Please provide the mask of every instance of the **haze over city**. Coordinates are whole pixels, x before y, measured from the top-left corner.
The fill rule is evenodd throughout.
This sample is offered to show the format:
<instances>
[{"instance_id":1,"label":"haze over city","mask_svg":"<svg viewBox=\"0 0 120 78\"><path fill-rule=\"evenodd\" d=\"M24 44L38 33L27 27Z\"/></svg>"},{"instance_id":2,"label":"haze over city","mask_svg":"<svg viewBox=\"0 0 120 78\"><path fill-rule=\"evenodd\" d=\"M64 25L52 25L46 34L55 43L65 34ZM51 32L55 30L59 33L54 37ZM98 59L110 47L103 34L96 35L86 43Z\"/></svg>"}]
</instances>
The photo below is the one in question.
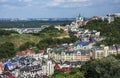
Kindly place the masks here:
<instances>
[{"instance_id":1,"label":"haze over city","mask_svg":"<svg viewBox=\"0 0 120 78\"><path fill-rule=\"evenodd\" d=\"M0 0L0 18L72 18L79 14L79 12L82 16L86 17L90 17L95 15L99 16L103 16L109 13L115 13L120 12L120 7L119 3L120 5L120 0Z\"/></svg>"}]
</instances>

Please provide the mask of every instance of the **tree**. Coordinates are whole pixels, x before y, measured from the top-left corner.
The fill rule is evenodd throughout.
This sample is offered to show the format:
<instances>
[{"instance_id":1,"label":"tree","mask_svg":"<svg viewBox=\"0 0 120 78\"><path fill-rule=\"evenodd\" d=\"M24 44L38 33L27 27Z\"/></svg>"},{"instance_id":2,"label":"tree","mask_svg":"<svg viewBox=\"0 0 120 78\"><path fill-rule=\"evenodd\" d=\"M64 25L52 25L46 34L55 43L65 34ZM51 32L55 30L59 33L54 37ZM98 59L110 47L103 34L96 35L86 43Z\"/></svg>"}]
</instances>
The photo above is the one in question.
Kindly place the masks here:
<instances>
[{"instance_id":1,"label":"tree","mask_svg":"<svg viewBox=\"0 0 120 78\"><path fill-rule=\"evenodd\" d=\"M26 49L28 49L34 47L35 47L35 43L33 42L27 42L25 43L19 47L19 50L22 51Z\"/></svg>"},{"instance_id":2,"label":"tree","mask_svg":"<svg viewBox=\"0 0 120 78\"><path fill-rule=\"evenodd\" d=\"M86 64L81 67L81 71L85 74L85 78L119 78L120 76L120 61L119 63L120 59L117 58L116 60L116 56L109 56L100 60L95 60L87 62Z\"/></svg>"},{"instance_id":3,"label":"tree","mask_svg":"<svg viewBox=\"0 0 120 78\"><path fill-rule=\"evenodd\" d=\"M84 74L80 71L80 68L72 68L71 72L68 74L70 74L72 78L84 78ZM69 78L70 78L70 77L69 76Z\"/></svg>"},{"instance_id":4,"label":"tree","mask_svg":"<svg viewBox=\"0 0 120 78\"><path fill-rule=\"evenodd\" d=\"M0 36L8 36L12 34L13 33L19 34L18 33L18 32L11 30L0 30Z\"/></svg>"},{"instance_id":5,"label":"tree","mask_svg":"<svg viewBox=\"0 0 120 78\"><path fill-rule=\"evenodd\" d=\"M15 48L13 43L7 42L3 44L0 46L0 58L7 58L15 56Z\"/></svg>"},{"instance_id":6,"label":"tree","mask_svg":"<svg viewBox=\"0 0 120 78\"><path fill-rule=\"evenodd\" d=\"M55 70L55 71L54 75L49 78L84 78L84 74L81 72L80 72L79 68L72 68L71 72L69 73L65 73L61 70Z\"/></svg>"}]
</instances>

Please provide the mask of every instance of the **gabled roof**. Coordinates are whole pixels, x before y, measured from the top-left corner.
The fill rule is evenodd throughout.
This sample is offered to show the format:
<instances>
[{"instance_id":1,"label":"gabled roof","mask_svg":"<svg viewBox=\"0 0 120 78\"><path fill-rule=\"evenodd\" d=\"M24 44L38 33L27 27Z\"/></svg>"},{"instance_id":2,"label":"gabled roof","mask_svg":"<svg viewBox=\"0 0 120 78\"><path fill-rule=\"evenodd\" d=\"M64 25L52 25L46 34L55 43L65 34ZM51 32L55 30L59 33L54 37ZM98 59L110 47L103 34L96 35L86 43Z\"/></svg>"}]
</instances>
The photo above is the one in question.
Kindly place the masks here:
<instances>
[{"instance_id":1,"label":"gabled roof","mask_svg":"<svg viewBox=\"0 0 120 78\"><path fill-rule=\"evenodd\" d=\"M84 55L90 54L91 50L83 50L79 49L81 50L75 50L74 53L80 52L82 54L80 55L86 56Z\"/></svg>"},{"instance_id":2,"label":"gabled roof","mask_svg":"<svg viewBox=\"0 0 120 78\"><path fill-rule=\"evenodd\" d=\"M16 52L16 55L26 55L28 53L34 53L36 51L33 50L27 49L21 52Z\"/></svg>"},{"instance_id":3,"label":"gabled roof","mask_svg":"<svg viewBox=\"0 0 120 78\"><path fill-rule=\"evenodd\" d=\"M28 49L24 51L27 53L34 53L36 51Z\"/></svg>"},{"instance_id":4,"label":"gabled roof","mask_svg":"<svg viewBox=\"0 0 120 78\"><path fill-rule=\"evenodd\" d=\"M60 67L57 62L54 67L56 69L60 69Z\"/></svg>"}]
</instances>

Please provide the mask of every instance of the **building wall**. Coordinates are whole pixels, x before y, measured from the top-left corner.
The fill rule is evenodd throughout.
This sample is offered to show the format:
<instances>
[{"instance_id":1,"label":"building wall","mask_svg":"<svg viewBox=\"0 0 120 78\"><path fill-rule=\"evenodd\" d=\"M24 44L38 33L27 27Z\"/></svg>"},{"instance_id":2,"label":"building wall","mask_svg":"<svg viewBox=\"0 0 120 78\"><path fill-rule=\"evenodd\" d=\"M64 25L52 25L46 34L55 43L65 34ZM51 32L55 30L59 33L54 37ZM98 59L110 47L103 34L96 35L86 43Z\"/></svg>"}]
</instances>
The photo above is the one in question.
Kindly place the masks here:
<instances>
[{"instance_id":1,"label":"building wall","mask_svg":"<svg viewBox=\"0 0 120 78\"><path fill-rule=\"evenodd\" d=\"M75 53L66 53L64 52L60 54L56 53L53 55L53 53L50 54L50 58L51 58L58 62L58 61L62 60L60 61L87 61L91 59L89 58L93 56L91 54L85 55L81 55L81 52L77 53L79 52Z\"/></svg>"},{"instance_id":2,"label":"building wall","mask_svg":"<svg viewBox=\"0 0 120 78\"><path fill-rule=\"evenodd\" d=\"M111 54L117 54L117 50L113 48L114 49L110 49L107 45L107 47L105 46L104 48L100 50L95 50L94 52L94 56L96 60L97 58L100 59L104 57L106 57Z\"/></svg>"},{"instance_id":3,"label":"building wall","mask_svg":"<svg viewBox=\"0 0 120 78\"><path fill-rule=\"evenodd\" d=\"M47 64L42 66L43 74L46 75L50 75L54 74L54 63L53 65L52 61L47 61Z\"/></svg>"}]
</instances>

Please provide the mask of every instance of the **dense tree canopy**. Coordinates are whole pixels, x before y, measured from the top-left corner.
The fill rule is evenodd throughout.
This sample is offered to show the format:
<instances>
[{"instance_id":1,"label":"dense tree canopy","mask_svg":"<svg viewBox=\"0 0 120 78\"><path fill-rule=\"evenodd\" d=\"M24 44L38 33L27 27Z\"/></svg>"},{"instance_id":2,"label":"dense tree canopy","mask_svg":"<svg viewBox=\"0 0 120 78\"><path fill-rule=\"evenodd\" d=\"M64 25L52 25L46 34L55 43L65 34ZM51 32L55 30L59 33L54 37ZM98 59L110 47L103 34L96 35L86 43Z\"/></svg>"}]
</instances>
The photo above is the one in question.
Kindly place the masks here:
<instances>
[{"instance_id":1,"label":"dense tree canopy","mask_svg":"<svg viewBox=\"0 0 120 78\"><path fill-rule=\"evenodd\" d=\"M58 34L61 34L65 32L63 30L59 30L53 27L54 26L49 26L51 27L46 28L43 30L35 34L32 35L35 35L40 36L44 38L42 41L41 39L37 45L38 48L41 49L46 49L47 47L51 47L57 45L65 43L72 43L76 41L77 41L77 37L75 36L71 33L69 34L69 38L64 38L58 39L60 38L54 38L60 35Z\"/></svg>"},{"instance_id":2,"label":"dense tree canopy","mask_svg":"<svg viewBox=\"0 0 120 78\"><path fill-rule=\"evenodd\" d=\"M105 58L98 60L100 59L93 60L88 62L84 65L81 67L81 71L84 73L85 77L86 78L120 78L120 56L119 58L120 55L112 55L114 56L109 56Z\"/></svg>"},{"instance_id":3,"label":"dense tree canopy","mask_svg":"<svg viewBox=\"0 0 120 78\"><path fill-rule=\"evenodd\" d=\"M70 38L66 38L58 39L56 38L54 39L50 37L42 40L37 44L37 47L40 49L46 49L48 47L52 47L60 44L67 43L72 43L76 41L77 41L77 37L71 34L70 33Z\"/></svg>"},{"instance_id":4,"label":"dense tree canopy","mask_svg":"<svg viewBox=\"0 0 120 78\"><path fill-rule=\"evenodd\" d=\"M0 59L3 58L9 58L15 56L15 52L14 45L15 44L7 42L5 43L0 45Z\"/></svg>"},{"instance_id":5,"label":"dense tree canopy","mask_svg":"<svg viewBox=\"0 0 120 78\"><path fill-rule=\"evenodd\" d=\"M80 72L79 68L72 68L71 72L69 73L65 73L61 70L55 70L55 71L54 75L53 75L48 78L84 78L84 74L81 72Z\"/></svg>"},{"instance_id":6,"label":"dense tree canopy","mask_svg":"<svg viewBox=\"0 0 120 78\"><path fill-rule=\"evenodd\" d=\"M33 42L27 42L25 43L19 47L20 52L21 51L31 48L35 46L35 43Z\"/></svg>"},{"instance_id":7,"label":"dense tree canopy","mask_svg":"<svg viewBox=\"0 0 120 78\"><path fill-rule=\"evenodd\" d=\"M0 30L0 36L7 36L12 34L13 33L19 34L18 33L18 32L10 30Z\"/></svg>"}]
</instances>

